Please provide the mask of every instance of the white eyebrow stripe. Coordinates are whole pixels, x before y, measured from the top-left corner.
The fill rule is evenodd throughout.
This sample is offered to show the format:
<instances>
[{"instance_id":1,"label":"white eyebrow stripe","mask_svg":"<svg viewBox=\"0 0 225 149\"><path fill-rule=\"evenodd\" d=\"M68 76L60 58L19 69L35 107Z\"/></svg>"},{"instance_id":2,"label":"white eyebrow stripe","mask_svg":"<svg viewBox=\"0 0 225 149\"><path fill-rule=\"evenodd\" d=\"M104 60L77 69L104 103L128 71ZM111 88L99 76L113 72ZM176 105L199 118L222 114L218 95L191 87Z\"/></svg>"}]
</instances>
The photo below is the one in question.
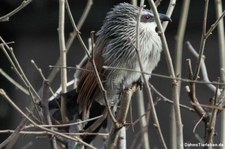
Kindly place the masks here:
<instances>
[{"instance_id":1,"label":"white eyebrow stripe","mask_svg":"<svg viewBox=\"0 0 225 149\"><path fill-rule=\"evenodd\" d=\"M149 15L153 16L154 15L150 12L148 11L144 11L143 10L142 15Z\"/></svg>"}]
</instances>

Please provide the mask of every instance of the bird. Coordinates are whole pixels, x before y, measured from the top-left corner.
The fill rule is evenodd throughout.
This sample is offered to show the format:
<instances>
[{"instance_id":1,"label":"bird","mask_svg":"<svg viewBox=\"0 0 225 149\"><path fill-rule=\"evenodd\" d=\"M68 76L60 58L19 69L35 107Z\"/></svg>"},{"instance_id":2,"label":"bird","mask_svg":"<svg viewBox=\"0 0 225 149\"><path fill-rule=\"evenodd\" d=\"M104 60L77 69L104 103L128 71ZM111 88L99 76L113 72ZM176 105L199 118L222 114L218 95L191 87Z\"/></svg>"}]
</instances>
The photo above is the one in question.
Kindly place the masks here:
<instances>
[{"instance_id":1,"label":"bird","mask_svg":"<svg viewBox=\"0 0 225 149\"><path fill-rule=\"evenodd\" d=\"M107 92L108 101L111 106L116 105L119 101L119 96L121 91L121 87L126 88L130 87L134 83L141 79L141 73L123 70L113 69L107 70L102 67L107 66L121 68L131 69L135 71L140 71L140 68L136 51L135 47L136 43L136 30L138 13L140 8L131 4L127 3L121 3L116 5L112 10L108 12L103 24L101 28L97 33L97 38L94 49L94 60L99 74L104 87ZM162 50L162 44L159 36L156 30L157 25L153 14L150 10L144 9L141 13L141 17L140 21L139 30L140 55L143 68L146 72L151 73L157 65L160 59L160 54ZM77 89L78 95L77 100L79 107L84 113L88 113L93 101L96 101L102 105L106 105L103 96L99 87L94 73L90 73L91 71L93 72L93 66L90 60L83 67L83 68L90 71L82 71L79 77L79 81ZM163 14L159 14L161 21L170 21L170 18Z\"/></svg>"},{"instance_id":2,"label":"bird","mask_svg":"<svg viewBox=\"0 0 225 149\"><path fill-rule=\"evenodd\" d=\"M137 19L140 7L127 3L119 3L108 12L101 28L96 34L97 38L93 50L93 59L104 88L107 94L107 99L110 106L116 106L120 101L119 96L124 88L128 88L132 86L132 84L142 80L141 72L139 74L140 69L135 44L136 46L136 35ZM68 102L69 110L71 114L78 113L86 116L81 116L88 118L94 112L99 109L94 107L96 104L101 107L106 105L105 101L94 72L94 68L91 60L87 60L81 67L85 70L80 72L78 76L79 81L76 89L69 92L67 95L68 100L72 100L72 102ZM162 44L159 36L157 32L157 27L156 20L152 12L147 9L142 9L139 26L139 41L140 47L139 51L143 68L146 72L151 73L155 68L160 60L160 56L162 49ZM159 17L162 22L172 20L167 15L159 13ZM120 69L105 69L103 66L105 66L130 69L135 71L128 71ZM53 104L54 100L50 107L54 108L56 104Z\"/></svg>"}]
</instances>

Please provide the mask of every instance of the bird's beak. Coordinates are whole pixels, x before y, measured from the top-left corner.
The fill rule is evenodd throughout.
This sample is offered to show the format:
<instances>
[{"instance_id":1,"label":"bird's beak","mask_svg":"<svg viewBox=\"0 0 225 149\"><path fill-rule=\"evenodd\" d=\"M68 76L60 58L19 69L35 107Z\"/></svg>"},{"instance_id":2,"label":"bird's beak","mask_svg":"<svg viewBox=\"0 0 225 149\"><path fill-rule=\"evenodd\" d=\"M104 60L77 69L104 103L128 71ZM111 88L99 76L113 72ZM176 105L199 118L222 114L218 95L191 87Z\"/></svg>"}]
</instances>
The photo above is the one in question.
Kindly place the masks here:
<instances>
[{"instance_id":1,"label":"bird's beak","mask_svg":"<svg viewBox=\"0 0 225 149\"><path fill-rule=\"evenodd\" d=\"M160 13L159 14L160 19L163 23L163 21L168 21L172 22L171 18L164 14Z\"/></svg>"}]
</instances>

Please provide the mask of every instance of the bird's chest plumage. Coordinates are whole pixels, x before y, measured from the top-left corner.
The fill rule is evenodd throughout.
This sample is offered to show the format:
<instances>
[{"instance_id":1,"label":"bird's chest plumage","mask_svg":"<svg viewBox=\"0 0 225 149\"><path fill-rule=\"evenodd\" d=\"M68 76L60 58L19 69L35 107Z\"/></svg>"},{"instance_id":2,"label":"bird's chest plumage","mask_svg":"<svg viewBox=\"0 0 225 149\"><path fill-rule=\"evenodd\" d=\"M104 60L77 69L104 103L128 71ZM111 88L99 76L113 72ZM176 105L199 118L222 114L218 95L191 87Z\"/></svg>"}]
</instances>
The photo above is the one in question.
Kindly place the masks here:
<instances>
[{"instance_id":1,"label":"bird's chest plumage","mask_svg":"<svg viewBox=\"0 0 225 149\"><path fill-rule=\"evenodd\" d=\"M140 48L139 50L141 61L143 68L144 72L151 73L157 65L160 59L160 55L162 48L160 39L157 34L154 38L144 37L147 39L142 39L140 42ZM125 86L129 86L130 85L134 82L141 78L141 73L134 72L130 71L132 72L128 72L126 76L124 76L124 80ZM132 67L129 68L132 69L136 71L140 71L140 65L137 59L137 54L135 58L134 58ZM149 77L151 76L149 75L148 75Z\"/></svg>"},{"instance_id":2,"label":"bird's chest plumage","mask_svg":"<svg viewBox=\"0 0 225 149\"><path fill-rule=\"evenodd\" d=\"M108 70L107 76L105 82L105 87L108 93L108 97L110 102L113 104L117 101L118 101L118 96L122 89L121 87L128 87L132 85L132 83L137 82L140 78L141 80L141 73L136 71L140 71L140 66L139 64L137 55L136 50L133 43L132 48L125 48L120 50L116 55L116 51L112 52L112 49L108 51L108 55L105 55L106 65L108 65L114 67L118 67L118 69ZM160 59L160 54L162 49L161 45L161 41L158 35L154 34L155 35L144 36L144 38L140 40L140 47L139 51L144 71L148 73L151 73L152 71L157 65ZM112 59L113 57L113 62L107 61L108 59ZM130 71L124 70L126 69L131 69ZM109 55L113 53L115 55ZM122 71L121 68L125 68Z\"/></svg>"}]
</instances>

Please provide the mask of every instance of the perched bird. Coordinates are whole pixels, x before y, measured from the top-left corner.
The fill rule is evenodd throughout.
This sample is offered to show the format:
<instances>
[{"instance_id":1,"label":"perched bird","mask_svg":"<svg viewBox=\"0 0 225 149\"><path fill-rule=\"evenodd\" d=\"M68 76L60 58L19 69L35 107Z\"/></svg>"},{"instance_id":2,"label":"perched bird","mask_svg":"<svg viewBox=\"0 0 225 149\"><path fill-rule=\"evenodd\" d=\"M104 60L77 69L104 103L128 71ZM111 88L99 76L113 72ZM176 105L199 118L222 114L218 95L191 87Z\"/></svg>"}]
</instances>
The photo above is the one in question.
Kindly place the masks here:
<instances>
[{"instance_id":1,"label":"perched bird","mask_svg":"<svg viewBox=\"0 0 225 149\"><path fill-rule=\"evenodd\" d=\"M112 106L118 103L119 94L121 91L121 85L125 88L130 87L134 83L141 79L141 74L137 72L133 72L124 70L113 69L107 70L103 68L104 64L106 66L114 67L131 69L136 71L140 71L140 68L135 48L136 42L136 34L137 18L140 8L127 3L120 3L113 8L110 12L108 12L102 27L97 33L97 38L94 50L94 60L96 64L99 73L105 89L106 89L109 102ZM140 47L140 52L142 64L145 71L151 73L158 63L160 59L160 54L162 50L162 47L160 38L156 31L157 26L153 14L148 10L144 9L141 14L140 29L139 33ZM91 106L93 101L98 101L101 105L105 105L102 94L98 85L97 80L94 74L89 71L82 71L80 75L80 79L77 90L78 94L77 102L78 102L81 111L84 112L88 111ZM93 66L89 60L82 68L93 71ZM160 14L161 21L168 21L171 19L164 14Z\"/></svg>"},{"instance_id":2,"label":"perched bird","mask_svg":"<svg viewBox=\"0 0 225 149\"><path fill-rule=\"evenodd\" d=\"M119 102L119 95L122 91L121 87L126 88L130 87L133 83L138 82L141 78L141 73L115 69L104 69L103 66L107 66L114 67L131 69L137 71L141 70L139 64L135 47L136 43L136 30L138 13L140 8L127 3L120 3L107 13L107 15L101 28L97 33L97 37L94 49L94 59L99 74L104 87L107 92L107 97L110 105L113 106ZM100 107L105 105L105 103L101 91L98 85L97 80L93 71L93 64L89 60L81 67L90 71L81 71L79 75L79 82L76 91L69 92L68 97L73 100L73 104L68 104L72 109L80 114L86 115L87 116L97 109L92 107L94 102L98 103ZM153 14L150 10L144 9L141 13L141 18L139 26L140 54L143 67L146 72L151 73L157 65L160 59L160 54L162 50L161 40L156 30L157 25ZM170 18L163 14L159 14L161 21L170 21ZM77 109L73 109L71 105L75 104Z\"/></svg>"}]
</instances>

